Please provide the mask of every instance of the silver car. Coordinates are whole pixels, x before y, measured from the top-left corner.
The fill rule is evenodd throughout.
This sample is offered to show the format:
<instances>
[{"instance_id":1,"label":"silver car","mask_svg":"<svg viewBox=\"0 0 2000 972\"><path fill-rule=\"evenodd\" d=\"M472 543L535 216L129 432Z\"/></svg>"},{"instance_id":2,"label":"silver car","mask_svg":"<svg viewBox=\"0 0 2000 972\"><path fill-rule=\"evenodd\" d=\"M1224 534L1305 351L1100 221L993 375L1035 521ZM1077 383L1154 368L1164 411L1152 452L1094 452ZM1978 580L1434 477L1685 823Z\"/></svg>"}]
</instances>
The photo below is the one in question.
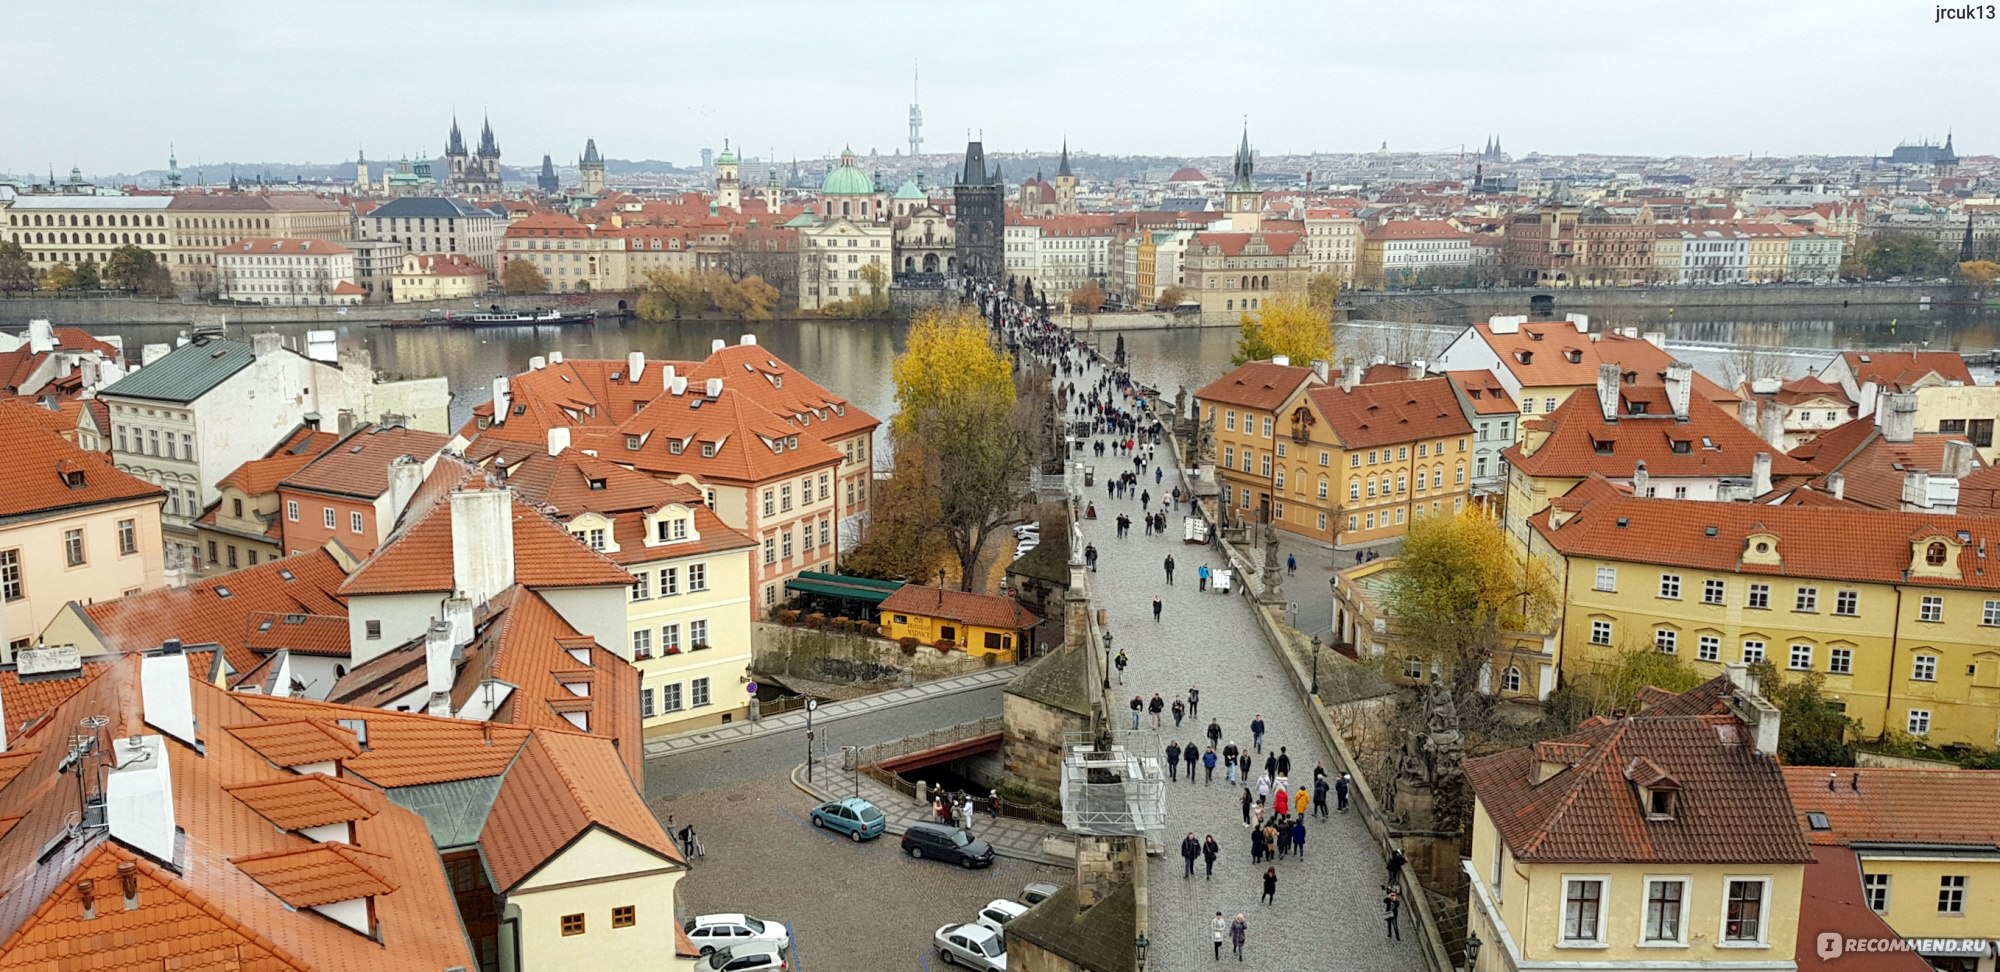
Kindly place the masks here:
<instances>
[{"instance_id":1,"label":"silver car","mask_svg":"<svg viewBox=\"0 0 2000 972\"><path fill-rule=\"evenodd\" d=\"M1000 933L978 924L967 923L942 925L934 934L934 943L944 964L958 965L984 972L1005 972L1007 964L1003 937Z\"/></svg>"}]
</instances>

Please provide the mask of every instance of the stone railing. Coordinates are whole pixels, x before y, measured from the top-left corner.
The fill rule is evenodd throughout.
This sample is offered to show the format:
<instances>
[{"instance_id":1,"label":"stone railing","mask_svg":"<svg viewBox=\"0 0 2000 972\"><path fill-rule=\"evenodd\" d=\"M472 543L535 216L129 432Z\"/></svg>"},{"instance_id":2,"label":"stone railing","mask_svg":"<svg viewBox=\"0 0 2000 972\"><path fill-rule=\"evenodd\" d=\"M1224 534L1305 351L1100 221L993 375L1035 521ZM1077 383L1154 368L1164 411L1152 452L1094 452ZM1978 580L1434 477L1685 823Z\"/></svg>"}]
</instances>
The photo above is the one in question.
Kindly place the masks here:
<instances>
[{"instance_id":1,"label":"stone railing","mask_svg":"<svg viewBox=\"0 0 2000 972\"><path fill-rule=\"evenodd\" d=\"M857 762L864 767L992 734L1003 732L1003 719L997 715L975 721L932 730L925 733L877 744L844 750L841 769L853 770Z\"/></svg>"}]
</instances>

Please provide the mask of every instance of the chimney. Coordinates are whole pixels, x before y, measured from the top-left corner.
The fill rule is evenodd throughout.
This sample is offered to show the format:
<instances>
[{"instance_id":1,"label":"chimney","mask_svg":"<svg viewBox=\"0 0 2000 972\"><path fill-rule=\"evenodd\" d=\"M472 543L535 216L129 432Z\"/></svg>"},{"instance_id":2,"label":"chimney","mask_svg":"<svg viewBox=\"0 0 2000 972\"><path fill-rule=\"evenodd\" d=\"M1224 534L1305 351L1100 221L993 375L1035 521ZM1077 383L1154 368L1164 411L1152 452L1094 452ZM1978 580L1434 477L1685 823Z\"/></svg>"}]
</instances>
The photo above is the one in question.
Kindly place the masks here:
<instances>
[{"instance_id":1,"label":"chimney","mask_svg":"<svg viewBox=\"0 0 2000 972\"><path fill-rule=\"evenodd\" d=\"M1780 379L1773 377L1754 378L1749 384L1750 390L1754 395L1774 395L1782 389L1782 383Z\"/></svg>"},{"instance_id":2,"label":"chimney","mask_svg":"<svg viewBox=\"0 0 2000 972\"><path fill-rule=\"evenodd\" d=\"M688 378L685 376L675 376L670 390L672 394L679 396L685 393L688 383Z\"/></svg>"},{"instance_id":3,"label":"chimney","mask_svg":"<svg viewBox=\"0 0 2000 972\"><path fill-rule=\"evenodd\" d=\"M337 364L339 360L336 332L329 330L311 330L306 333L307 355L310 360L331 364Z\"/></svg>"},{"instance_id":4,"label":"chimney","mask_svg":"<svg viewBox=\"0 0 2000 972\"><path fill-rule=\"evenodd\" d=\"M1944 453L1942 475L1958 479L1968 476L1973 471L1975 455L1974 447L1966 440L1953 440L1946 443Z\"/></svg>"},{"instance_id":5,"label":"chimney","mask_svg":"<svg viewBox=\"0 0 2000 972\"><path fill-rule=\"evenodd\" d=\"M28 337L29 349L32 354L41 354L50 352L54 350L55 344L52 325L50 321L45 319L34 319L29 322Z\"/></svg>"},{"instance_id":6,"label":"chimney","mask_svg":"<svg viewBox=\"0 0 2000 972\"><path fill-rule=\"evenodd\" d=\"M141 349L141 366L150 365L168 354L172 349L164 343L144 344Z\"/></svg>"},{"instance_id":7,"label":"chimney","mask_svg":"<svg viewBox=\"0 0 2000 972\"><path fill-rule=\"evenodd\" d=\"M463 596L454 595L443 602L444 621L450 626L453 648L462 648L469 644L474 634L474 604L470 599Z\"/></svg>"},{"instance_id":8,"label":"chimney","mask_svg":"<svg viewBox=\"0 0 2000 972\"><path fill-rule=\"evenodd\" d=\"M723 388L723 379L719 377L713 377L706 380L705 385L705 397L713 399L719 397Z\"/></svg>"},{"instance_id":9,"label":"chimney","mask_svg":"<svg viewBox=\"0 0 2000 972\"><path fill-rule=\"evenodd\" d=\"M1758 452L1753 459L1753 488L1755 497L1761 497L1769 493L1772 489L1772 458L1769 452Z\"/></svg>"},{"instance_id":10,"label":"chimney","mask_svg":"<svg viewBox=\"0 0 2000 972\"><path fill-rule=\"evenodd\" d=\"M483 603L514 584L514 551L511 492L504 487L456 491L450 495L454 587L476 604Z\"/></svg>"},{"instance_id":11,"label":"chimney","mask_svg":"<svg viewBox=\"0 0 2000 972\"><path fill-rule=\"evenodd\" d=\"M1649 484L1649 474L1644 460L1638 460L1635 464L1635 469L1632 481L1633 492L1635 496L1644 497Z\"/></svg>"},{"instance_id":12,"label":"chimney","mask_svg":"<svg viewBox=\"0 0 2000 972\"><path fill-rule=\"evenodd\" d=\"M727 345L724 339L717 338L712 340L711 347L711 354L719 352L724 349Z\"/></svg>"},{"instance_id":13,"label":"chimney","mask_svg":"<svg viewBox=\"0 0 2000 972\"><path fill-rule=\"evenodd\" d=\"M1290 359L1288 355L1273 355L1270 360L1272 364L1283 367L1290 366Z\"/></svg>"},{"instance_id":14,"label":"chimney","mask_svg":"<svg viewBox=\"0 0 2000 972\"><path fill-rule=\"evenodd\" d=\"M1323 359L1315 359L1310 362L1310 367L1316 381L1321 384L1329 382L1329 363Z\"/></svg>"},{"instance_id":15,"label":"chimney","mask_svg":"<svg viewBox=\"0 0 2000 972\"><path fill-rule=\"evenodd\" d=\"M454 679L453 663L454 649L451 626L447 621L434 620L427 630L424 643L425 657L426 683L429 694L428 714L447 718L451 716L450 692Z\"/></svg>"},{"instance_id":16,"label":"chimney","mask_svg":"<svg viewBox=\"0 0 2000 972\"><path fill-rule=\"evenodd\" d=\"M177 823L169 759L171 749L160 735L147 734L118 738L111 743L112 766L105 775L106 820L111 837L160 861L177 864ZM181 680L186 681L184 665Z\"/></svg>"},{"instance_id":17,"label":"chimney","mask_svg":"<svg viewBox=\"0 0 2000 972\"><path fill-rule=\"evenodd\" d=\"M1888 394L1881 397L1882 417L1881 424L1883 439L1893 443L1911 443L1914 437L1917 406L1916 394L1904 392Z\"/></svg>"},{"instance_id":18,"label":"chimney","mask_svg":"<svg viewBox=\"0 0 2000 972\"><path fill-rule=\"evenodd\" d=\"M553 426L547 430L547 451L550 456L558 456L571 446L571 429L566 426Z\"/></svg>"},{"instance_id":19,"label":"chimney","mask_svg":"<svg viewBox=\"0 0 2000 972\"><path fill-rule=\"evenodd\" d=\"M743 334L738 341L741 346L755 346L758 342L757 337L753 334Z\"/></svg>"},{"instance_id":20,"label":"chimney","mask_svg":"<svg viewBox=\"0 0 2000 972\"><path fill-rule=\"evenodd\" d=\"M252 337L253 357L257 359L262 359L283 349L283 340L282 335L273 332L257 333Z\"/></svg>"},{"instance_id":21,"label":"chimney","mask_svg":"<svg viewBox=\"0 0 2000 972\"><path fill-rule=\"evenodd\" d=\"M1422 359L1415 359L1408 366L1408 380L1420 380L1427 377L1427 362Z\"/></svg>"},{"instance_id":22,"label":"chimney","mask_svg":"<svg viewBox=\"0 0 2000 972\"><path fill-rule=\"evenodd\" d=\"M1856 418L1868 417L1876 414L1880 397L1880 389L1876 382L1870 381L1860 385L1857 395ZM1878 416L1875 423L1879 425L1881 420Z\"/></svg>"},{"instance_id":23,"label":"chimney","mask_svg":"<svg viewBox=\"0 0 2000 972\"><path fill-rule=\"evenodd\" d=\"M1929 510L1932 505L1930 493L1930 474L1919 471L1905 472L1902 491L1902 501L1906 511L1914 511Z\"/></svg>"},{"instance_id":24,"label":"chimney","mask_svg":"<svg viewBox=\"0 0 2000 972\"><path fill-rule=\"evenodd\" d=\"M143 714L146 724L191 746L196 745L196 740L189 667L179 642L169 639L161 648L144 655L141 660L141 675Z\"/></svg>"},{"instance_id":25,"label":"chimney","mask_svg":"<svg viewBox=\"0 0 2000 972\"><path fill-rule=\"evenodd\" d=\"M1674 415L1677 419L1687 419L1689 412L1693 366L1685 362L1676 361L1669 364L1665 370L1664 378L1667 395Z\"/></svg>"},{"instance_id":26,"label":"chimney","mask_svg":"<svg viewBox=\"0 0 2000 972\"><path fill-rule=\"evenodd\" d=\"M1663 332L1657 331L1643 332L1642 339L1660 349L1665 351L1666 340Z\"/></svg>"},{"instance_id":27,"label":"chimney","mask_svg":"<svg viewBox=\"0 0 2000 972\"><path fill-rule=\"evenodd\" d=\"M1759 437L1774 449L1784 451L1786 436L1784 424L1786 409L1782 404L1773 401L1763 403L1758 417L1759 425L1757 430Z\"/></svg>"},{"instance_id":28,"label":"chimney","mask_svg":"<svg viewBox=\"0 0 2000 972\"><path fill-rule=\"evenodd\" d=\"M670 364L663 366L662 375L662 391L671 391L677 376L676 374L677 370L676 366Z\"/></svg>"},{"instance_id":29,"label":"chimney","mask_svg":"<svg viewBox=\"0 0 2000 972\"><path fill-rule=\"evenodd\" d=\"M422 463L412 455L401 455L391 462L389 469L389 519L392 524L399 518L421 485L424 476Z\"/></svg>"},{"instance_id":30,"label":"chimney","mask_svg":"<svg viewBox=\"0 0 2000 972\"><path fill-rule=\"evenodd\" d=\"M1355 359L1350 357L1343 359L1343 369L1339 384L1340 389L1344 392L1351 392L1359 377L1359 370Z\"/></svg>"},{"instance_id":31,"label":"chimney","mask_svg":"<svg viewBox=\"0 0 2000 972\"><path fill-rule=\"evenodd\" d=\"M1746 398L1738 401L1737 406L1737 416L1739 423L1754 431L1758 428L1758 421L1759 401L1754 398Z\"/></svg>"},{"instance_id":32,"label":"chimney","mask_svg":"<svg viewBox=\"0 0 2000 972\"><path fill-rule=\"evenodd\" d=\"M552 365L562 363L564 359L562 350L553 350L548 353L548 362Z\"/></svg>"},{"instance_id":33,"label":"chimney","mask_svg":"<svg viewBox=\"0 0 2000 972\"><path fill-rule=\"evenodd\" d=\"M1621 377L1618 364L1607 362L1600 365L1597 383L1597 393L1603 418L1607 421L1615 421L1618 415Z\"/></svg>"},{"instance_id":34,"label":"chimney","mask_svg":"<svg viewBox=\"0 0 2000 972\"><path fill-rule=\"evenodd\" d=\"M627 380L631 383L635 384L641 379L646 363L645 355L643 351L634 350L627 353Z\"/></svg>"},{"instance_id":35,"label":"chimney","mask_svg":"<svg viewBox=\"0 0 2000 972\"><path fill-rule=\"evenodd\" d=\"M546 356L540 355L530 357L528 364L531 371L537 371L545 369L548 363Z\"/></svg>"},{"instance_id":36,"label":"chimney","mask_svg":"<svg viewBox=\"0 0 2000 972\"><path fill-rule=\"evenodd\" d=\"M1827 493L1837 500L1844 500L1844 474L1837 470L1826 477L1824 485Z\"/></svg>"},{"instance_id":37,"label":"chimney","mask_svg":"<svg viewBox=\"0 0 2000 972\"><path fill-rule=\"evenodd\" d=\"M346 436L355 430L356 417L353 411L349 409L341 409L336 415L336 430L339 435Z\"/></svg>"},{"instance_id":38,"label":"chimney","mask_svg":"<svg viewBox=\"0 0 2000 972\"><path fill-rule=\"evenodd\" d=\"M492 382L492 399L494 410L491 424L500 426L504 423L511 406L511 398L509 392L510 380L506 375L495 376Z\"/></svg>"}]
</instances>

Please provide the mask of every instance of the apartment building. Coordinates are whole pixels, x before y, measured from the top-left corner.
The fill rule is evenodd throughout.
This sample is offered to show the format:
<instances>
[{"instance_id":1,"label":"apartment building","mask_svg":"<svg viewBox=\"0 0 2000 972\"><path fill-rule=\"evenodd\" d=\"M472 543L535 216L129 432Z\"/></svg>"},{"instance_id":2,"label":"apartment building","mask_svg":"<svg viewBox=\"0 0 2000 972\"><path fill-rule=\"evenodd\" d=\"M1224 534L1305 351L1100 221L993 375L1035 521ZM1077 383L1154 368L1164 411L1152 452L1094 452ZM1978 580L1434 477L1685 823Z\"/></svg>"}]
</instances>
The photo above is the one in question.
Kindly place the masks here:
<instances>
[{"instance_id":1,"label":"apartment building","mask_svg":"<svg viewBox=\"0 0 2000 972\"><path fill-rule=\"evenodd\" d=\"M1283 356L1269 360L1243 363L1196 392L1197 414L1213 435L1215 472L1225 517L1232 522L1270 522L1274 502L1283 502L1274 492L1274 473L1278 443L1277 425L1285 407L1304 387L1327 381L1323 362L1317 368L1294 366Z\"/></svg>"},{"instance_id":2,"label":"apartment building","mask_svg":"<svg viewBox=\"0 0 2000 972\"><path fill-rule=\"evenodd\" d=\"M1461 512L1470 494L1472 430L1446 379L1413 376L1408 379L1362 383L1355 367L1348 364L1333 383L1306 383L1281 406L1280 435L1271 442L1274 455L1272 522L1285 531L1331 545L1367 544L1403 535L1416 518Z\"/></svg>"}]
</instances>

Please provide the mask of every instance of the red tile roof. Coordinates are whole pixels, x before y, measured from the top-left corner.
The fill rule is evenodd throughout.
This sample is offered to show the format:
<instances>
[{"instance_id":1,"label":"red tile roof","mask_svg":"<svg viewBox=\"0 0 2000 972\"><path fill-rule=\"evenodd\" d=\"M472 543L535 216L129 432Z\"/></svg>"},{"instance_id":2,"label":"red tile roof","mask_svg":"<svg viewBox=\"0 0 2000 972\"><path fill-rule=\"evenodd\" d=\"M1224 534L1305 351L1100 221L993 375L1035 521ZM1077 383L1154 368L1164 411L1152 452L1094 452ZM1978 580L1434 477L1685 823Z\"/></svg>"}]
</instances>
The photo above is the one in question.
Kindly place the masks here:
<instances>
[{"instance_id":1,"label":"red tile roof","mask_svg":"<svg viewBox=\"0 0 2000 972\"><path fill-rule=\"evenodd\" d=\"M144 651L159 647L166 639L179 639L186 644L218 644L231 668L241 673L255 666L259 659L246 643L251 617L268 613L346 616L345 600L338 590L346 575L339 562L325 550L315 550L201 580L180 588L170 588L94 603L81 610L108 650L119 652Z\"/></svg>"},{"instance_id":2,"label":"red tile roof","mask_svg":"<svg viewBox=\"0 0 2000 972\"><path fill-rule=\"evenodd\" d=\"M553 458L545 450L519 443L489 442L483 437L468 446L467 456L475 461L494 460L489 466L521 498L565 524L584 512L595 512L612 520L611 540L619 549L603 551L615 563L630 564L752 546L754 541L724 524L705 504L702 492L689 484L668 482L614 464L572 448ZM691 540L651 546L645 517L675 503L688 510L692 518Z\"/></svg>"},{"instance_id":3,"label":"red tile roof","mask_svg":"<svg viewBox=\"0 0 2000 972\"><path fill-rule=\"evenodd\" d=\"M411 254L406 260L414 261L415 273L436 276L484 276L487 271L482 265L462 254L433 253L429 254ZM412 273L407 262L404 267L397 268L394 272L399 274Z\"/></svg>"},{"instance_id":4,"label":"red tile roof","mask_svg":"<svg viewBox=\"0 0 2000 972\"><path fill-rule=\"evenodd\" d=\"M539 732L520 752L496 798L480 840L497 889L506 894L590 828L600 828L651 851L670 864L685 865L685 859L641 799L631 781L610 768L619 765L608 740L572 734Z\"/></svg>"},{"instance_id":5,"label":"red tile roof","mask_svg":"<svg viewBox=\"0 0 2000 972\"><path fill-rule=\"evenodd\" d=\"M312 773L294 777L255 781L226 786L225 790L279 828L294 831L337 823L369 819L381 810L382 795L372 788L322 773Z\"/></svg>"},{"instance_id":6,"label":"red tile roof","mask_svg":"<svg viewBox=\"0 0 2000 972\"><path fill-rule=\"evenodd\" d=\"M1448 220L1392 220L1368 229L1363 233L1367 239L1385 241L1466 239L1471 235Z\"/></svg>"},{"instance_id":7,"label":"red tile roof","mask_svg":"<svg viewBox=\"0 0 2000 972\"><path fill-rule=\"evenodd\" d=\"M228 732L275 766L288 768L317 763L349 759L362 753L355 732L323 717L322 718L270 719L225 728Z\"/></svg>"},{"instance_id":8,"label":"red tile roof","mask_svg":"<svg viewBox=\"0 0 2000 972\"><path fill-rule=\"evenodd\" d=\"M1962 442L1975 469L1985 466L1963 434L1916 433L1909 442L1890 442L1869 419L1856 419L1821 435L1793 451L1795 455L1811 446L1820 449L1810 468L1821 473L1839 472L1844 482L1843 497L1848 501L1876 509L1901 510L1906 473L1923 472L1938 476L1947 473L1945 460L1950 442ZM1866 432L1857 448L1846 448L1855 432ZM1812 482L1820 490L1828 489L1826 475L1821 475Z\"/></svg>"},{"instance_id":9,"label":"red tile roof","mask_svg":"<svg viewBox=\"0 0 2000 972\"><path fill-rule=\"evenodd\" d=\"M50 420L61 421L59 413L15 400L0 401L0 441L7 444L7 461L0 464L0 518L10 519L97 506L142 501L159 503L165 492L158 486L117 469L106 454L80 449L49 428Z\"/></svg>"},{"instance_id":10,"label":"red tile roof","mask_svg":"<svg viewBox=\"0 0 2000 972\"><path fill-rule=\"evenodd\" d=\"M1491 372L1471 370L1447 372L1446 376L1458 386L1470 404L1474 413L1481 415L1512 415L1518 413L1518 407L1507 390Z\"/></svg>"},{"instance_id":11,"label":"red tile roof","mask_svg":"<svg viewBox=\"0 0 2000 972\"><path fill-rule=\"evenodd\" d=\"M397 890L398 884L389 876L393 871L392 862L384 855L338 842L325 842L303 847L278 850L230 859L243 872L292 908L304 908L390 893Z\"/></svg>"},{"instance_id":12,"label":"red tile roof","mask_svg":"<svg viewBox=\"0 0 2000 972\"><path fill-rule=\"evenodd\" d=\"M1577 325L1566 321L1529 321L1521 323L1515 333L1495 333L1490 321L1473 325L1476 331L1524 388L1594 386L1602 363L1617 363L1623 371L1656 376L1676 360L1669 352L1644 339L1607 331L1592 335L1579 332ZM1693 375L1694 397L1718 403L1736 402L1736 396L1698 372Z\"/></svg>"},{"instance_id":13,"label":"red tile roof","mask_svg":"<svg viewBox=\"0 0 2000 972\"><path fill-rule=\"evenodd\" d=\"M822 441L832 441L875 429L881 421L840 396L832 393L761 346L739 343L717 349L688 373L692 386L712 377L724 378L728 386L745 393L772 412Z\"/></svg>"},{"instance_id":14,"label":"red tile roof","mask_svg":"<svg viewBox=\"0 0 2000 972\"><path fill-rule=\"evenodd\" d=\"M495 776L503 772L532 733L523 726L468 721L294 698L239 694L240 703L263 717L291 727L294 734L302 722L323 733L330 727L352 745L355 734L334 724L333 719L354 720L366 727L369 748L340 757L342 770L380 787L390 788ZM287 751L287 758L309 763L306 750ZM232 735L243 736L247 729L230 729ZM310 737L299 736L299 744Z\"/></svg>"},{"instance_id":15,"label":"red tile roof","mask_svg":"<svg viewBox=\"0 0 2000 972\"><path fill-rule=\"evenodd\" d=\"M261 656L281 649L297 654L345 658L351 653L349 621L344 615L321 615L275 612L258 612L247 616L243 645Z\"/></svg>"},{"instance_id":16,"label":"red tile roof","mask_svg":"<svg viewBox=\"0 0 2000 972\"><path fill-rule=\"evenodd\" d=\"M958 621L964 624L1004 630L1020 630L1037 624L1041 619L1013 598L949 590L936 587L907 584L883 600L878 607L879 612L917 615Z\"/></svg>"},{"instance_id":17,"label":"red tile roof","mask_svg":"<svg viewBox=\"0 0 2000 972\"><path fill-rule=\"evenodd\" d=\"M217 486L232 486L252 496L274 493L282 480L304 466L340 439L339 435L328 432L319 432L302 426L264 457L243 463L220 480Z\"/></svg>"},{"instance_id":18,"label":"red tile roof","mask_svg":"<svg viewBox=\"0 0 2000 972\"><path fill-rule=\"evenodd\" d=\"M1253 240L1260 241L1273 256L1289 255L1304 234L1293 232L1199 232L1195 234L1195 243L1199 246L1215 246L1224 256L1235 257L1245 254Z\"/></svg>"},{"instance_id":19,"label":"red tile roof","mask_svg":"<svg viewBox=\"0 0 2000 972\"><path fill-rule=\"evenodd\" d=\"M1975 383L1963 356L1956 351L1847 351L1840 354L1858 385L1873 381L1885 392L1912 391L1918 382L1933 374L1945 381L1970 386Z\"/></svg>"},{"instance_id":20,"label":"red tile roof","mask_svg":"<svg viewBox=\"0 0 2000 972\"><path fill-rule=\"evenodd\" d=\"M1645 461L1649 476L1671 478L1751 477L1757 453L1771 455L1773 476L1804 475L1811 468L1765 442L1721 407L1691 394L1686 419L1675 418L1663 384L1652 381L1621 384L1618 418L1606 421L1595 389L1574 392L1555 412L1538 420L1549 435L1530 455L1526 440L1502 451L1506 461L1533 477L1582 478L1594 472L1622 479L1632 477L1639 461ZM1640 406L1645 412L1632 414Z\"/></svg>"},{"instance_id":21,"label":"red tile roof","mask_svg":"<svg viewBox=\"0 0 2000 972\"><path fill-rule=\"evenodd\" d=\"M1811 848L1812 860L1805 868L1799 905L1795 957L1798 972L1840 972L1856 968L1861 956L1843 953L1823 958L1819 940L1821 933L1832 932L1846 937L1897 940L1902 937L1868 906L1862 894L1861 869L1855 853L1839 848L1816 846ZM1866 957L1869 972L1934 972L1934 967L1916 952L1870 952Z\"/></svg>"},{"instance_id":22,"label":"red tile roof","mask_svg":"<svg viewBox=\"0 0 2000 972\"><path fill-rule=\"evenodd\" d=\"M343 596L395 593L423 593L453 590L452 519L448 496L419 511L416 519L407 519L385 545L355 569L340 589ZM511 502L515 581L528 588L630 585L630 575L602 555L589 549L550 519L516 499ZM440 462L439 469L449 476L454 470ZM413 499L411 510L419 509Z\"/></svg>"},{"instance_id":23,"label":"red tile roof","mask_svg":"<svg viewBox=\"0 0 2000 972\"><path fill-rule=\"evenodd\" d=\"M2000 822L1990 814L1967 812L1967 808L1993 806L2000 797L2000 771L1947 768L1838 768L1789 765L1782 770L1795 812L1793 821L1809 842L1818 845L1846 845L1856 843L1886 843L1983 846L2000 851ZM1825 814L1827 829L1814 829L1807 814Z\"/></svg>"},{"instance_id":24,"label":"red tile roof","mask_svg":"<svg viewBox=\"0 0 2000 972\"><path fill-rule=\"evenodd\" d=\"M1275 412L1304 384L1313 378L1311 368L1293 365L1279 365L1267 360L1247 362L1237 366L1220 378L1197 391L1194 395L1199 402L1239 406L1266 412Z\"/></svg>"},{"instance_id":25,"label":"red tile roof","mask_svg":"<svg viewBox=\"0 0 2000 972\"><path fill-rule=\"evenodd\" d=\"M388 490L390 463L402 456L411 456L422 462L438 453L449 440L445 435L420 430L369 423L355 429L284 480L280 487L373 500Z\"/></svg>"},{"instance_id":26,"label":"red tile roof","mask_svg":"<svg viewBox=\"0 0 2000 972\"><path fill-rule=\"evenodd\" d=\"M1343 390L1337 385L1316 385L1306 392L1328 424L1328 430L1344 448L1353 449L1471 433L1471 428L1452 391L1451 381L1442 377L1355 385L1352 390Z\"/></svg>"}]
</instances>

